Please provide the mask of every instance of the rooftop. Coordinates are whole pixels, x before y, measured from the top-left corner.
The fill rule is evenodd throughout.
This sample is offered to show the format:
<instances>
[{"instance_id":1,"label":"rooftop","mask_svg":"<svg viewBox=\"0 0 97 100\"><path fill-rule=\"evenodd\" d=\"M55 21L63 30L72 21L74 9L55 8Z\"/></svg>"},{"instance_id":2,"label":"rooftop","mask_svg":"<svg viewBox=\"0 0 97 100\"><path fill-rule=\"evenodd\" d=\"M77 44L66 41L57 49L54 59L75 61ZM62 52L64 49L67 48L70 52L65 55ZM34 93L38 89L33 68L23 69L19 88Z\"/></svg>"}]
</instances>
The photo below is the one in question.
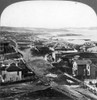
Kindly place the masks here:
<instances>
[{"instance_id":1,"label":"rooftop","mask_svg":"<svg viewBox=\"0 0 97 100\"><path fill-rule=\"evenodd\" d=\"M6 70L9 72L17 71L21 71L23 70L19 67L15 65L17 64L14 63L10 64L9 68L8 66Z\"/></svg>"},{"instance_id":2,"label":"rooftop","mask_svg":"<svg viewBox=\"0 0 97 100\"><path fill-rule=\"evenodd\" d=\"M88 59L89 60L85 60L83 59L81 60L76 60L76 62L78 65L82 65L91 64L92 62L92 61Z\"/></svg>"},{"instance_id":3,"label":"rooftop","mask_svg":"<svg viewBox=\"0 0 97 100\"><path fill-rule=\"evenodd\" d=\"M12 53L4 55L4 58L7 59L17 59L23 56L21 53L17 52L13 53Z\"/></svg>"}]
</instances>

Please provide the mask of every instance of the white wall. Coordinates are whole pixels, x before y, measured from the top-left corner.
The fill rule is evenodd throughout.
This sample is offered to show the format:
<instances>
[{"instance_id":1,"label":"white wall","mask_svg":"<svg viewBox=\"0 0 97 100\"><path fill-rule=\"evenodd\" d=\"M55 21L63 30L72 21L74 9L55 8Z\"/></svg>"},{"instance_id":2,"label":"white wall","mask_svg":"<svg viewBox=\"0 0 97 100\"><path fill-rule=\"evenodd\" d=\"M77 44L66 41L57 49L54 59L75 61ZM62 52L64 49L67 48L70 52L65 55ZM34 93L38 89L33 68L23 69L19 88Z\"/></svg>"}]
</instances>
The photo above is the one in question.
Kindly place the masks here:
<instances>
[{"instance_id":1,"label":"white wall","mask_svg":"<svg viewBox=\"0 0 97 100\"><path fill-rule=\"evenodd\" d=\"M17 75L17 72L10 72L4 71L3 70L2 75L6 74L6 78L5 81L12 81L10 80L14 81L18 80L16 79L20 80L22 76L22 72L20 71L19 70L19 75Z\"/></svg>"}]
</instances>

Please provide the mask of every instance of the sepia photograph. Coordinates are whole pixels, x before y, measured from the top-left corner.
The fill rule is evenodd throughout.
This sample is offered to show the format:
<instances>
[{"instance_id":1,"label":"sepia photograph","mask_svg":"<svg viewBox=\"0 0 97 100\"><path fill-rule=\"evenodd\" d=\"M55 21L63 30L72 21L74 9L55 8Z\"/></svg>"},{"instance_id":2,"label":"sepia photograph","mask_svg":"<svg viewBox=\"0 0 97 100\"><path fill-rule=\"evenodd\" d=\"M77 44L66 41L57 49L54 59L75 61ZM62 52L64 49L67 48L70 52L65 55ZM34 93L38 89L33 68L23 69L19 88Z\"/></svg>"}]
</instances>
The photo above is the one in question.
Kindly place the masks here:
<instances>
[{"instance_id":1,"label":"sepia photograph","mask_svg":"<svg viewBox=\"0 0 97 100\"><path fill-rule=\"evenodd\" d=\"M97 0L0 0L0 100L97 100Z\"/></svg>"}]
</instances>

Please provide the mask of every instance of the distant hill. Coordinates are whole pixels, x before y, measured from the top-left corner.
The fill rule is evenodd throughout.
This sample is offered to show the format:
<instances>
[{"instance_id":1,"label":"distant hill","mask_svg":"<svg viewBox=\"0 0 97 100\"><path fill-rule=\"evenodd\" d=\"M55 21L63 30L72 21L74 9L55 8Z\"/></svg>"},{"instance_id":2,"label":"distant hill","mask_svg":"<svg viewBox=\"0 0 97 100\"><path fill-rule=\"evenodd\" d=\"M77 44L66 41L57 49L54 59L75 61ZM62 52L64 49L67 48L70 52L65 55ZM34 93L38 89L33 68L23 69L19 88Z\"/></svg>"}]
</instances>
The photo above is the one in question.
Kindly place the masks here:
<instances>
[{"instance_id":1,"label":"distant hill","mask_svg":"<svg viewBox=\"0 0 97 100\"><path fill-rule=\"evenodd\" d=\"M0 31L3 32L1 31L13 32L26 32L24 31L28 32L32 32L31 31L25 28L13 27L2 27L4 26L0 27Z\"/></svg>"},{"instance_id":2,"label":"distant hill","mask_svg":"<svg viewBox=\"0 0 97 100\"><path fill-rule=\"evenodd\" d=\"M49 32L57 32L60 31L58 32L65 31L70 31L66 29L54 29L42 28L38 28L24 27L13 27L1 26L0 29L0 31L29 31L42 32L46 32L44 31Z\"/></svg>"}]
</instances>

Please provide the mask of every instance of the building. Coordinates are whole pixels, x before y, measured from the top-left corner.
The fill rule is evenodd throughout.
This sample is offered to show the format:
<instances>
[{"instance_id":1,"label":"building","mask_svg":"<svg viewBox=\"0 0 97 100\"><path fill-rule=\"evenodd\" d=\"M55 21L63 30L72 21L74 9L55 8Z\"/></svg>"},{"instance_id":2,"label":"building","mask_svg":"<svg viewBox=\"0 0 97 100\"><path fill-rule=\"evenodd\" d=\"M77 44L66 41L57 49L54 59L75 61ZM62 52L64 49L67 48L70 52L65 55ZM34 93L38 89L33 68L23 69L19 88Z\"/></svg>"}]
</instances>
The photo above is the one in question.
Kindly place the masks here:
<instances>
[{"instance_id":1,"label":"building","mask_svg":"<svg viewBox=\"0 0 97 100\"><path fill-rule=\"evenodd\" d=\"M5 70L7 71L6 75L6 79L8 79L5 81L12 81L10 80L15 81L23 79L22 78L22 69L21 68L16 65L18 64L13 63Z\"/></svg>"},{"instance_id":2,"label":"building","mask_svg":"<svg viewBox=\"0 0 97 100\"><path fill-rule=\"evenodd\" d=\"M11 44L10 46L10 41L5 40L1 40L0 43L0 54L10 53L15 52L15 50Z\"/></svg>"},{"instance_id":3,"label":"building","mask_svg":"<svg viewBox=\"0 0 97 100\"><path fill-rule=\"evenodd\" d=\"M1 74L4 81L4 82L11 81L15 81L23 79L22 78L22 69L18 67L15 63L14 63L7 65L3 65L0 70L1 70Z\"/></svg>"},{"instance_id":4,"label":"building","mask_svg":"<svg viewBox=\"0 0 97 100\"><path fill-rule=\"evenodd\" d=\"M73 76L75 76L82 79L85 78L90 78L92 74L91 75L92 65L91 67L92 61L91 60L81 59L77 59L79 60L74 60L73 63L72 72Z\"/></svg>"},{"instance_id":5,"label":"building","mask_svg":"<svg viewBox=\"0 0 97 100\"><path fill-rule=\"evenodd\" d=\"M22 59L18 60L20 59L16 60L10 60L12 59L8 60L7 60L0 63L0 77L2 78L0 78L2 81L3 82L14 81L21 80L25 77L26 77L29 71L30 71L27 67L25 63Z\"/></svg>"}]
</instances>

